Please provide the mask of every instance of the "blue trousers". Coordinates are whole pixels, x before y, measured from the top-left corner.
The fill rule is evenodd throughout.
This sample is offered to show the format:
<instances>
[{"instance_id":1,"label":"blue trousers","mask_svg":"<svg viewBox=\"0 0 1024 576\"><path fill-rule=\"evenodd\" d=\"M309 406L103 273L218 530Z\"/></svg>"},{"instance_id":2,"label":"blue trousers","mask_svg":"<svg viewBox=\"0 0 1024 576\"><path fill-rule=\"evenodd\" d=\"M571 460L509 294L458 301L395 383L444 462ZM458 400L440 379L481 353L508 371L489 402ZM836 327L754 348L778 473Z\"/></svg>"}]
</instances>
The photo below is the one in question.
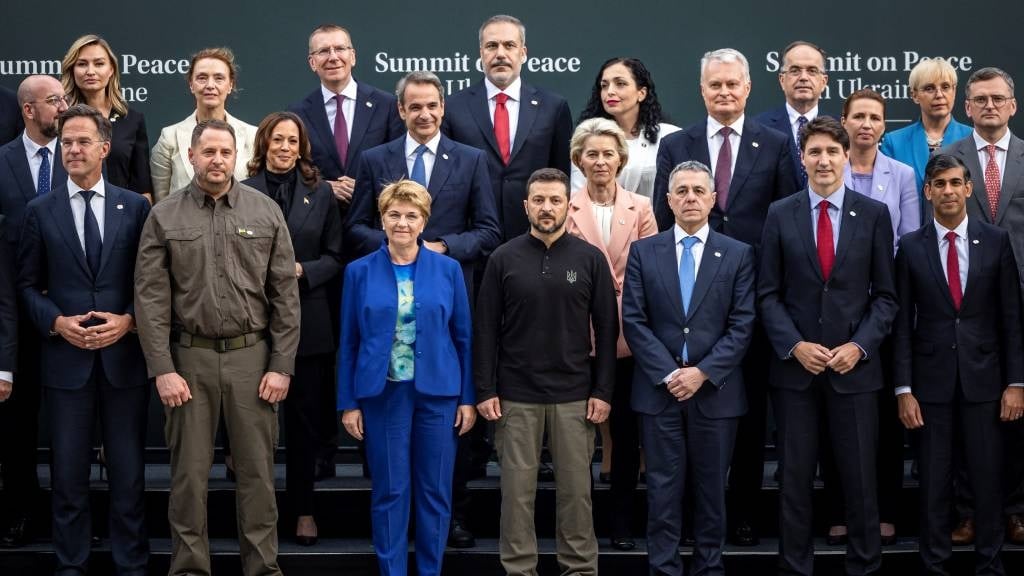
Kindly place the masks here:
<instances>
[{"instance_id":1,"label":"blue trousers","mask_svg":"<svg viewBox=\"0 0 1024 576\"><path fill-rule=\"evenodd\" d=\"M451 488L458 434L454 427L458 398L430 396L417 392L413 382L395 383L389 381L380 395L360 400L360 408L363 413L366 453L372 479L371 511L373 542L382 575L404 576L407 572L408 543L407 538L410 513L410 496L415 503L416 530L415 535L416 569L419 576L440 575L451 512Z\"/></svg>"}]
</instances>

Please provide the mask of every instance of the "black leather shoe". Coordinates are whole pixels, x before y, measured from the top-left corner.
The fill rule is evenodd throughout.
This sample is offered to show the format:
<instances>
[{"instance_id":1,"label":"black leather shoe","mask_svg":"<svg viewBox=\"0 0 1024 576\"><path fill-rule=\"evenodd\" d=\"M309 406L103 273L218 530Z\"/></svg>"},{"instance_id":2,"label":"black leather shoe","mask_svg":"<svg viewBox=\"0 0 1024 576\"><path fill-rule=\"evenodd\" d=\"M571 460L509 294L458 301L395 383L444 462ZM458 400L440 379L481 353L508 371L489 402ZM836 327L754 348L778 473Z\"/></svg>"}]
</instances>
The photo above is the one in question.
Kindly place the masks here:
<instances>
[{"instance_id":1,"label":"black leather shoe","mask_svg":"<svg viewBox=\"0 0 1024 576\"><path fill-rule=\"evenodd\" d=\"M450 524L450 528L447 543L448 546L454 548L470 548L475 547L475 540L474 536L464 525L461 521L453 519Z\"/></svg>"},{"instance_id":2,"label":"black leather shoe","mask_svg":"<svg viewBox=\"0 0 1024 576\"><path fill-rule=\"evenodd\" d=\"M555 473L553 467L548 463L541 463L538 470L537 477L538 482L555 482Z\"/></svg>"},{"instance_id":3,"label":"black leather shoe","mask_svg":"<svg viewBox=\"0 0 1024 576\"><path fill-rule=\"evenodd\" d=\"M319 481L336 477L336 468L333 460L325 459L317 459L314 480Z\"/></svg>"},{"instance_id":4,"label":"black leather shoe","mask_svg":"<svg viewBox=\"0 0 1024 576\"><path fill-rule=\"evenodd\" d=\"M30 540L29 520L25 515L14 519L0 538L0 546L7 548L19 548L25 546Z\"/></svg>"},{"instance_id":5,"label":"black leather shoe","mask_svg":"<svg viewBox=\"0 0 1024 576\"><path fill-rule=\"evenodd\" d=\"M826 544L830 546L846 546L848 538L847 534L840 534L836 535L829 533L826 537Z\"/></svg>"},{"instance_id":6,"label":"black leather shoe","mask_svg":"<svg viewBox=\"0 0 1024 576\"><path fill-rule=\"evenodd\" d=\"M729 541L736 546L757 546L760 542L759 538L753 527L747 521L739 521L734 527L730 533Z\"/></svg>"},{"instance_id":7,"label":"black leather shoe","mask_svg":"<svg viewBox=\"0 0 1024 576\"><path fill-rule=\"evenodd\" d=\"M630 551L636 549L636 544L634 539L630 537L613 537L611 540L611 546L616 549L622 551Z\"/></svg>"}]
</instances>

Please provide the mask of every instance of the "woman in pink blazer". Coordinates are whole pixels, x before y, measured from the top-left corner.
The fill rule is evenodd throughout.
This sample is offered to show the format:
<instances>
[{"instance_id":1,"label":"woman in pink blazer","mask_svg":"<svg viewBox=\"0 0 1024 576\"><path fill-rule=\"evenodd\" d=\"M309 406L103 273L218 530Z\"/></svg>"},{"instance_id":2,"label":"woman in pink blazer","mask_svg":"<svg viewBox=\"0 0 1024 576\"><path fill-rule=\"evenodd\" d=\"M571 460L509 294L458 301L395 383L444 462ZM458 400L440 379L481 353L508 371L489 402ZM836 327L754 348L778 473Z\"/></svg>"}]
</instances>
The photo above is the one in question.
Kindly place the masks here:
<instances>
[{"instance_id":1,"label":"woman in pink blazer","mask_svg":"<svg viewBox=\"0 0 1024 576\"><path fill-rule=\"evenodd\" d=\"M611 493L613 499L611 545L619 550L631 550L636 546L631 534L633 493L636 487L640 461L640 452L637 420L630 406L633 359L621 333L622 287L630 244L635 240L656 234L657 228L650 199L625 189L616 180L629 158L626 135L613 120L594 118L582 122L577 128L570 142L570 156L573 163L585 176L585 184L571 195L566 231L589 242L603 252L611 269L619 305L620 333L617 350L616 383L612 401L612 416L601 428L603 452L602 481L610 467Z\"/></svg>"}]
</instances>

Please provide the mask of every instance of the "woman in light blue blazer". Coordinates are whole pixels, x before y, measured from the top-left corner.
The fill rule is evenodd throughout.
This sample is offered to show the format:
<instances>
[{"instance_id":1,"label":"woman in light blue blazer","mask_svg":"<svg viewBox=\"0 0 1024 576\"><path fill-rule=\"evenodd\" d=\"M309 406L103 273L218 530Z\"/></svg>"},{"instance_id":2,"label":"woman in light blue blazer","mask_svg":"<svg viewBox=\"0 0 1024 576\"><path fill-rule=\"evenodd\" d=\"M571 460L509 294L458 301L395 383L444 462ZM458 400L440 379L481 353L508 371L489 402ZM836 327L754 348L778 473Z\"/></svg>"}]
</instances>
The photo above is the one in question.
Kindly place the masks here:
<instances>
[{"instance_id":1,"label":"woman in light blue blazer","mask_svg":"<svg viewBox=\"0 0 1024 576\"><path fill-rule=\"evenodd\" d=\"M921 120L886 135L881 144L881 152L885 155L912 167L915 175L915 184L923 211L928 205L922 195L925 166L932 153L970 135L973 129L953 119L957 81L956 70L943 58L920 61L911 71L908 82L912 100L921 107Z\"/></svg>"},{"instance_id":2,"label":"woman in light blue blazer","mask_svg":"<svg viewBox=\"0 0 1024 576\"><path fill-rule=\"evenodd\" d=\"M440 574L451 511L451 491L457 436L470 431L475 421L475 394L471 373L471 324L467 291L459 262L426 248L419 237L430 215L431 197L425 188L411 180L403 180L385 187L377 203L387 241L376 251L351 263L346 269L342 302L342 327L338 374L338 409L347 432L365 443L372 481L371 508L373 543L382 575L406 575L410 497L416 506L416 572L422 576Z\"/></svg>"}]
</instances>

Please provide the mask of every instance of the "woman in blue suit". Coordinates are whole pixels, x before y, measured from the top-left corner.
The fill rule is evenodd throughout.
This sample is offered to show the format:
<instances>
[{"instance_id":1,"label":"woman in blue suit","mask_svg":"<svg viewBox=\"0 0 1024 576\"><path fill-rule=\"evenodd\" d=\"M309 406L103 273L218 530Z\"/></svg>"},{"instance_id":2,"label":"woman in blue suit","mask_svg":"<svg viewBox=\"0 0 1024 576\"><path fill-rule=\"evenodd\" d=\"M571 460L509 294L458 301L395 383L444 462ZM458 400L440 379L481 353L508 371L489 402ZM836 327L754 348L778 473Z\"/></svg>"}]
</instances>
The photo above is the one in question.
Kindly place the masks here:
<instances>
[{"instance_id":1,"label":"woman in blue suit","mask_svg":"<svg viewBox=\"0 0 1024 576\"><path fill-rule=\"evenodd\" d=\"M424 187L407 179L387 186L379 196L378 205L386 240L379 250L351 263L346 269L342 302L342 338L339 350L338 407L346 430L356 439L364 440L372 479L371 513L374 545L382 575L406 575L410 496L416 505L416 570L421 576L440 574L451 510L451 488L457 436L469 432L475 421L475 399L471 368L471 325L468 296L459 262L425 248L419 237L430 215L431 197Z\"/></svg>"},{"instance_id":2,"label":"woman in blue suit","mask_svg":"<svg viewBox=\"0 0 1024 576\"><path fill-rule=\"evenodd\" d=\"M957 81L956 70L944 59L921 60L911 71L908 82L912 100L920 106L921 112L920 120L900 129L887 134L881 142L881 152L889 157L912 167L916 178L916 188L923 211L928 205L922 195L925 166L932 153L970 135L972 128L960 123L953 118Z\"/></svg>"}]
</instances>

